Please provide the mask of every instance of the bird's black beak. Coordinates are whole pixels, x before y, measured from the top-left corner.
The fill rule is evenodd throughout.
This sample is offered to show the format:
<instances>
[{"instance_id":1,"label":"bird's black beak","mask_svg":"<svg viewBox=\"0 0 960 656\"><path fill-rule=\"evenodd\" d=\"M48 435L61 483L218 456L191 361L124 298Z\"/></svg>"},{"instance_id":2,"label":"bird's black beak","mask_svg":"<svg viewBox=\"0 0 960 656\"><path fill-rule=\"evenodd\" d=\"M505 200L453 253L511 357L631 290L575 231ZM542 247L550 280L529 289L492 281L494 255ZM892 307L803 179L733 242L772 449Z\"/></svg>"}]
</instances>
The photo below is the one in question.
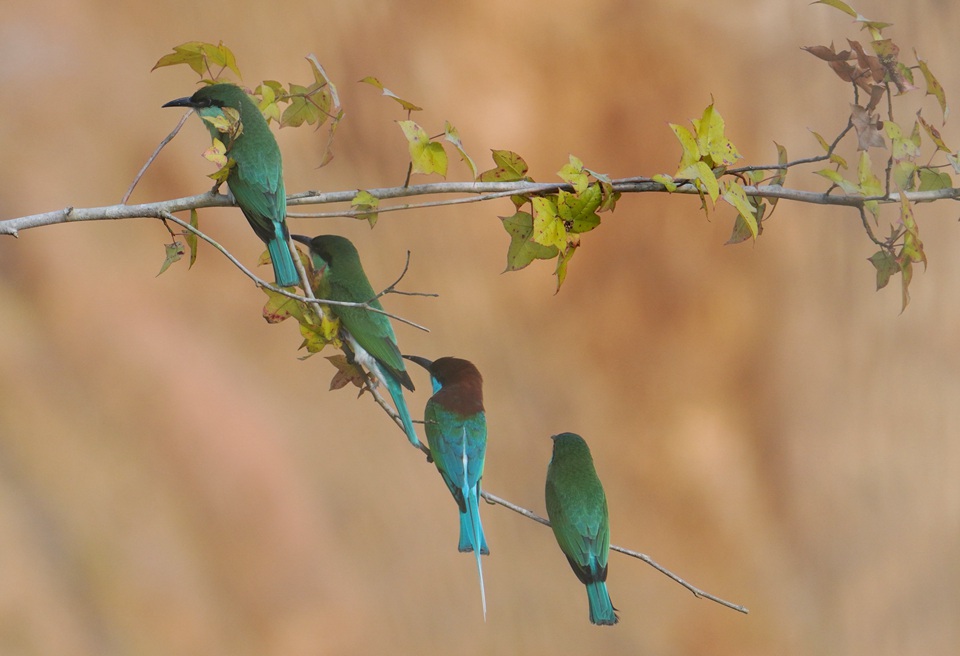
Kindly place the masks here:
<instances>
[{"instance_id":1,"label":"bird's black beak","mask_svg":"<svg viewBox=\"0 0 960 656\"><path fill-rule=\"evenodd\" d=\"M419 356L407 355L403 355L402 357L417 364L421 366L429 372L433 362L425 358Z\"/></svg>"},{"instance_id":2,"label":"bird's black beak","mask_svg":"<svg viewBox=\"0 0 960 656\"><path fill-rule=\"evenodd\" d=\"M191 97L182 97L165 103L162 107L194 107Z\"/></svg>"},{"instance_id":3,"label":"bird's black beak","mask_svg":"<svg viewBox=\"0 0 960 656\"><path fill-rule=\"evenodd\" d=\"M309 237L302 235L293 234L289 236L293 239L293 240L303 244L309 247L311 243L312 239Z\"/></svg>"}]
</instances>

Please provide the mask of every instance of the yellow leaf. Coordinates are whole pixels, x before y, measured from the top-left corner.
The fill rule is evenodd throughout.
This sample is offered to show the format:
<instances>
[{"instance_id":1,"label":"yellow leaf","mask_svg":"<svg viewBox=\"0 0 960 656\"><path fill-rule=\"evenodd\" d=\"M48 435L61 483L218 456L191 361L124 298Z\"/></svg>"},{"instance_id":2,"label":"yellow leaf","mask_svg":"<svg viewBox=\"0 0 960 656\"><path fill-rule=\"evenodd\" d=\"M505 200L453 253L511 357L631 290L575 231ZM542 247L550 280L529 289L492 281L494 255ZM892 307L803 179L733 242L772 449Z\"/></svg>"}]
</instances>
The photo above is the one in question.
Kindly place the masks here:
<instances>
[{"instance_id":1,"label":"yellow leaf","mask_svg":"<svg viewBox=\"0 0 960 656\"><path fill-rule=\"evenodd\" d=\"M446 176L447 164L446 154L441 144L432 142L426 132L416 123L410 120L397 121L408 141L408 147L411 159L413 173L425 174L436 173L442 176Z\"/></svg>"},{"instance_id":2,"label":"yellow leaf","mask_svg":"<svg viewBox=\"0 0 960 656\"><path fill-rule=\"evenodd\" d=\"M567 246L566 231L563 222L558 215L556 205L551 199L543 197L536 197L532 199L533 211L533 228L532 237L535 242L544 246L554 246L561 250Z\"/></svg>"},{"instance_id":3,"label":"yellow leaf","mask_svg":"<svg viewBox=\"0 0 960 656\"><path fill-rule=\"evenodd\" d=\"M737 209L739 215L743 220L752 237L755 239L758 233L758 224L754 209L751 205L749 200L742 186L732 181L727 184L723 195L723 199Z\"/></svg>"},{"instance_id":4,"label":"yellow leaf","mask_svg":"<svg viewBox=\"0 0 960 656\"><path fill-rule=\"evenodd\" d=\"M445 127L444 138L453 145L461 156L461 160L465 162L468 166L474 179L476 179L478 174L476 165L473 160L466 152L464 148L458 132L456 128L448 122L445 122Z\"/></svg>"},{"instance_id":5,"label":"yellow leaf","mask_svg":"<svg viewBox=\"0 0 960 656\"><path fill-rule=\"evenodd\" d=\"M684 170L696 162L701 161L701 154L696 140L691 132L685 127L675 124L668 124L680 142L683 151L678 169L680 171ZM678 173L675 177L684 177Z\"/></svg>"}]
</instances>

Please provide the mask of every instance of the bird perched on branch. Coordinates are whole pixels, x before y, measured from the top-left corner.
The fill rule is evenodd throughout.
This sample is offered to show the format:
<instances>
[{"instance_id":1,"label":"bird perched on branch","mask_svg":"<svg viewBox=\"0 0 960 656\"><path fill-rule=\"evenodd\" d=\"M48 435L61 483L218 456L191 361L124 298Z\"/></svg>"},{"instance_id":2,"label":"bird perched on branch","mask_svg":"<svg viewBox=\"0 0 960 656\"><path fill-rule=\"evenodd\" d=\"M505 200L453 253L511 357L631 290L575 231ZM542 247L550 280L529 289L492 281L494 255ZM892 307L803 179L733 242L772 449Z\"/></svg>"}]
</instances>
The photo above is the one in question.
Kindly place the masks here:
<instances>
[{"instance_id":1,"label":"bird perched on branch","mask_svg":"<svg viewBox=\"0 0 960 656\"><path fill-rule=\"evenodd\" d=\"M345 345L354 361L364 366L377 382L385 384L395 405L409 440L416 448L420 445L403 395L402 386L413 391L414 386L405 368L389 318L384 314L360 307L329 305L331 312L339 318ZM364 303L379 310L384 310L363 269L355 246L346 238L335 235L323 235L311 238L301 235L292 235L293 239L308 246L312 264L319 277L314 292L317 298L343 302Z\"/></svg>"},{"instance_id":2,"label":"bird perched on branch","mask_svg":"<svg viewBox=\"0 0 960 656\"><path fill-rule=\"evenodd\" d=\"M427 402L424 417L425 429L431 457L459 508L459 551L475 553L484 614L487 612L480 554L489 554L479 514L480 483L484 467L487 433L482 391L482 377L476 366L467 360L453 357L443 357L433 361L417 356L403 356L422 366L429 372L434 393Z\"/></svg>"},{"instance_id":3,"label":"bird perched on branch","mask_svg":"<svg viewBox=\"0 0 960 656\"><path fill-rule=\"evenodd\" d=\"M581 436L571 433L564 433L552 436L554 443L552 456L547 472L545 492L547 513L556 539L578 579L586 586L591 624L612 625L619 622L606 587L607 567L610 540L607 502L602 485L597 475L589 448Z\"/></svg>"},{"instance_id":4,"label":"bird perched on branch","mask_svg":"<svg viewBox=\"0 0 960 656\"><path fill-rule=\"evenodd\" d=\"M273 266L276 283L281 286L291 286L299 283L299 277L288 244L289 233L286 224L286 200L280 151L272 132L258 107L240 87L226 82L203 87L191 96L167 102L163 107L189 107L194 109L204 121L213 139L221 140L226 149L225 156L230 167L226 181L232 195L255 233L267 246Z\"/></svg>"}]
</instances>

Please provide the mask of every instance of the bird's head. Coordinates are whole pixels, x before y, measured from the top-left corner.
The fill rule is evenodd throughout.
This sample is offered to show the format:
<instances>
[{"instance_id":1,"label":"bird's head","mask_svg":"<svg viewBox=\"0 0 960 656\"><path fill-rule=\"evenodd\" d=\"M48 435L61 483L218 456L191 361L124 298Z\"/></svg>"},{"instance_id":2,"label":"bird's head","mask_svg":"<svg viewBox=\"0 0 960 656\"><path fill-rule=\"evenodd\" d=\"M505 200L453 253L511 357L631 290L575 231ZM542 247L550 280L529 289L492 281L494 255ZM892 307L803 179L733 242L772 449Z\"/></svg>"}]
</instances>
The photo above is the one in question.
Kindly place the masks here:
<instances>
[{"instance_id":1,"label":"bird's head","mask_svg":"<svg viewBox=\"0 0 960 656\"><path fill-rule=\"evenodd\" d=\"M317 260L321 260L324 266L328 265L342 270L352 266L359 266L359 256L355 247L347 238L336 235L322 235L311 238L303 235L291 235L292 239L307 246L314 261L315 267L319 268Z\"/></svg>"},{"instance_id":2,"label":"bird's head","mask_svg":"<svg viewBox=\"0 0 960 656\"><path fill-rule=\"evenodd\" d=\"M209 108L219 108L228 107L239 111L246 96L245 92L238 86L230 83L219 83L202 87L191 96L176 99L166 103L161 107L189 107L199 111Z\"/></svg>"}]
</instances>

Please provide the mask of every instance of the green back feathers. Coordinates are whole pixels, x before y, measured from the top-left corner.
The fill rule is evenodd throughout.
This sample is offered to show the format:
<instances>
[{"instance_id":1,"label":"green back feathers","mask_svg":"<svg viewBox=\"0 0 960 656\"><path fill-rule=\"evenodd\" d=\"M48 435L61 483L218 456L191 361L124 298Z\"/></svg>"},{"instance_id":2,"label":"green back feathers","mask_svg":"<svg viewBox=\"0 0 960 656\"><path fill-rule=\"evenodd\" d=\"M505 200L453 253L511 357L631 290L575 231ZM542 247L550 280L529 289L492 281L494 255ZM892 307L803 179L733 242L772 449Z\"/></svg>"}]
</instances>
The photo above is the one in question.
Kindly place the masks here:
<instances>
[{"instance_id":1,"label":"green back feathers","mask_svg":"<svg viewBox=\"0 0 960 656\"><path fill-rule=\"evenodd\" d=\"M336 235L321 235L308 240L314 267L323 273L319 295L331 300L364 303L378 309L383 309L362 267L357 250L349 239ZM390 370L400 383L409 389L413 389L412 381L406 371L389 318L383 314L356 307L334 305L330 308L339 318L346 329L368 353Z\"/></svg>"}]
</instances>

